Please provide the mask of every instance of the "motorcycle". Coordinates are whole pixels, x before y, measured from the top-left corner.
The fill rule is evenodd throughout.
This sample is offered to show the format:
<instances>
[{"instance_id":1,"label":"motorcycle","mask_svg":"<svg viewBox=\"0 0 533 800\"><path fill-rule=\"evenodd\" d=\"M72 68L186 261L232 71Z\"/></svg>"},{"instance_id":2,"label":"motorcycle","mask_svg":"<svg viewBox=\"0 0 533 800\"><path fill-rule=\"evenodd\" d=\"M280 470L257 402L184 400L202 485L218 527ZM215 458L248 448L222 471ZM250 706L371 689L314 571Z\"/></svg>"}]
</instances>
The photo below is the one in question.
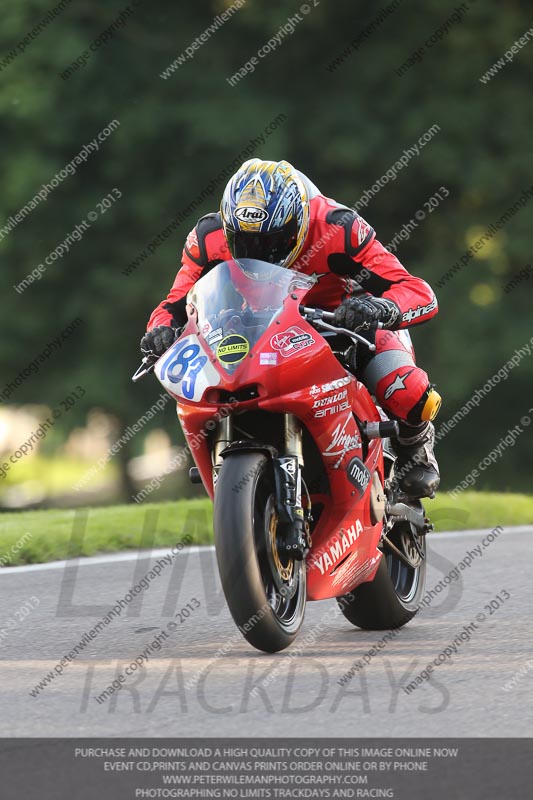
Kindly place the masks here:
<instances>
[{"instance_id":1,"label":"motorcycle","mask_svg":"<svg viewBox=\"0 0 533 800\"><path fill-rule=\"evenodd\" d=\"M307 601L335 598L346 620L360 628L377 630L401 627L415 615L424 590L426 567L425 535L431 528L420 501L404 496L397 485L390 439L398 434L398 423L388 420L353 372L355 356L360 348L375 349L370 339L332 324L334 314L302 304L315 283L315 278L250 258L221 262L197 282L187 296L187 324L172 346L153 364L146 357L132 379L136 380L154 370L159 381L176 401L178 417L196 466L190 470L191 482L203 484L214 505L214 533L217 562L223 590L231 615L247 642L263 652L277 652L292 644L302 624Z\"/></svg>"}]
</instances>

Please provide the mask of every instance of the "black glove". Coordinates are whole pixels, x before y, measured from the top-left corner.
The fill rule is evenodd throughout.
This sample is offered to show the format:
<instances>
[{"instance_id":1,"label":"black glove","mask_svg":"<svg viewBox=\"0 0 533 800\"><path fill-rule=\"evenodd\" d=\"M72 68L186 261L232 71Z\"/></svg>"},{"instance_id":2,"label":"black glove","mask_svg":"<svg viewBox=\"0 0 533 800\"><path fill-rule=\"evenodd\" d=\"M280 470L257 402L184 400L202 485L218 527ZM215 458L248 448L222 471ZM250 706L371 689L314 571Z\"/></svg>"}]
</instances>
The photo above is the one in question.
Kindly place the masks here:
<instances>
[{"instance_id":1,"label":"black glove","mask_svg":"<svg viewBox=\"0 0 533 800\"><path fill-rule=\"evenodd\" d=\"M172 345L175 340L179 330L168 326L158 326L147 332L142 338L140 343L140 347L143 357L152 357L156 360L160 356Z\"/></svg>"},{"instance_id":2,"label":"black glove","mask_svg":"<svg viewBox=\"0 0 533 800\"><path fill-rule=\"evenodd\" d=\"M367 331L381 322L384 328L393 329L400 320L400 311L397 305L391 300L366 296L346 299L335 311L335 325L346 328L355 332L360 331Z\"/></svg>"}]
</instances>

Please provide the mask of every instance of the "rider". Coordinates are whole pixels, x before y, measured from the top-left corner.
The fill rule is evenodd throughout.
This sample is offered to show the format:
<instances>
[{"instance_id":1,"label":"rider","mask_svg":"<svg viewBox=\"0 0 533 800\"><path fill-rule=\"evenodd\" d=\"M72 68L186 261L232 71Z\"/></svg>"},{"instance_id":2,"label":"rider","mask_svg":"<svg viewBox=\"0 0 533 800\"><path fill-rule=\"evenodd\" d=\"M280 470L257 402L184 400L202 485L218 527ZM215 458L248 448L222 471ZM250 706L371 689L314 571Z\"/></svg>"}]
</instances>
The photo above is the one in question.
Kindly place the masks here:
<instances>
[{"instance_id":1,"label":"rider","mask_svg":"<svg viewBox=\"0 0 533 800\"><path fill-rule=\"evenodd\" d=\"M286 161L274 162L255 158L245 162L229 181L224 191L219 212L205 215L188 235L182 255L182 266L167 297L153 311L140 347L144 356L159 356L170 346L186 320L186 295L197 280L220 262L234 258L255 258L312 275L318 281L305 298L307 302L335 312L335 325L375 336L376 351L358 371L358 375L388 415L399 422L399 437L391 443L397 454L396 474L401 489L412 497L433 496L441 480L434 454L434 429L432 422L440 407L440 396L429 382L427 374L416 363L407 327L429 321L437 312L437 300L430 286L423 280L410 274L393 254L383 247L371 226L353 210L324 196L310 180Z\"/></svg>"}]
</instances>

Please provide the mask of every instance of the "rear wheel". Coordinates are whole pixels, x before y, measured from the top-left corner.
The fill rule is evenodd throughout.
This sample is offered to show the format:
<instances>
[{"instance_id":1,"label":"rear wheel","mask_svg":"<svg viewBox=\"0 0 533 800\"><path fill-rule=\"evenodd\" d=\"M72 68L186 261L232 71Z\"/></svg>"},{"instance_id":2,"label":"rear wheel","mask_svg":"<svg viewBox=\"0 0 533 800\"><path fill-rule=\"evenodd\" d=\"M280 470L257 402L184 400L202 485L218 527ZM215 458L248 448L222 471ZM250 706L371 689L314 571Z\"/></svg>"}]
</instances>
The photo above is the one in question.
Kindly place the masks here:
<instances>
[{"instance_id":1,"label":"rear wheel","mask_svg":"<svg viewBox=\"0 0 533 800\"><path fill-rule=\"evenodd\" d=\"M232 617L247 641L258 649L267 652L275 652L286 648L294 639L303 621L306 599L306 577L305 562L293 560L280 553L277 546L278 531L272 463L262 452L237 452L225 458L218 477L214 503L214 523L215 545L219 572L225 597Z\"/></svg>"},{"instance_id":2,"label":"rear wheel","mask_svg":"<svg viewBox=\"0 0 533 800\"><path fill-rule=\"evenodd\" d=\"M385 544L384 553L374 579L359 586L350 593L336 599L345 617L353 624L363 629L378 630L398 628L410 621L415 615L424 592L426 568L426 549L425 536L418 536L414 527L409 522L398 522L388 534L388 538L410 563L406 563L396 552ZM417 537L419 552L413 540L413 536Z\"/></svg>"}]
</instances>

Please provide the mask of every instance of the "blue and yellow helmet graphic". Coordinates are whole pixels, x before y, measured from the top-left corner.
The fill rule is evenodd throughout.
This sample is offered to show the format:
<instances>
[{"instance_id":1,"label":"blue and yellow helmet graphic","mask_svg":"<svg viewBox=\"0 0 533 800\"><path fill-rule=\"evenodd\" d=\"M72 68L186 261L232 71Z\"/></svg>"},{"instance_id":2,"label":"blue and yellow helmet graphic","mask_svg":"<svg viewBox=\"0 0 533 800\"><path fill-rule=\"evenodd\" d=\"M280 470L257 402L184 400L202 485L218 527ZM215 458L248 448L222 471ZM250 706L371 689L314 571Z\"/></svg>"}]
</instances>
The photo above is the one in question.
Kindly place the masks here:
<instances>
[{"instance_id":1,"label":"blue and yellow helmet graphic","mask_svg":"<svg viewBox=\"0 0 533 800\"><path fill-rule=\"evenodd\" d=\"M287 267L295 261L301 251L309 226L309 199L305 185L294 167L286 161L266 161L255 158L245 162L229 181L224 191L221 204L221 216L227 241L234 258L255 258Z\"/></svg>"}]
</instances>

